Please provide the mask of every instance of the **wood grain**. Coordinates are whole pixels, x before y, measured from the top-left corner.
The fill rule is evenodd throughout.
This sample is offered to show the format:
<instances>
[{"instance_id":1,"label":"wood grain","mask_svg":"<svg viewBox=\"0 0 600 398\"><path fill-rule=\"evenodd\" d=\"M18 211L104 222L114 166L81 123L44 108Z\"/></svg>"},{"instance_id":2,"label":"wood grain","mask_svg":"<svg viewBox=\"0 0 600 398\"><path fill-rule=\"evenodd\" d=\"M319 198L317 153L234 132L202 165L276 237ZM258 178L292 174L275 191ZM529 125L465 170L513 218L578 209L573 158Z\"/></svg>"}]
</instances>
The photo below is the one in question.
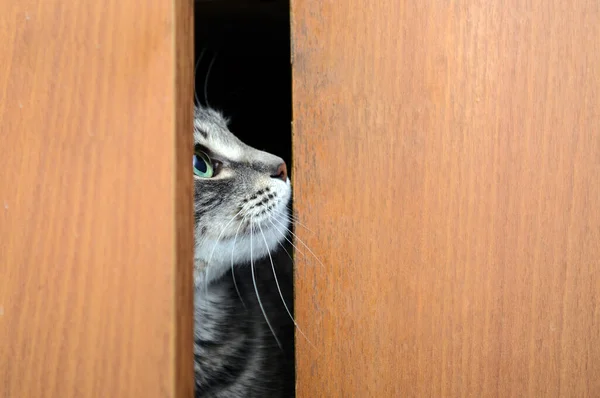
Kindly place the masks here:
<instances>
[{"instance_id":1,"label":"wood grain","mask_svg":"<svg viewBox=\"0 0 600 398\"><path fill-rule=\"evenodd\" d=\"M298 235L324 261L324 269L308 256L297 255L296 286L296 313L299 324L317 349L313 349L301 335L297 334L297 397L600 397L600 7L597 1L544 0L516 1L292 0L294 118L294 169L295 205L300 221L316 233L297 228Z\"/></svg>"},{"instance_id":2,"label":"wood grain","mask_svg":"<svg viewBox=\"0 0 600 398\"><path fill-rule=\"evenodd\" d=\"M192 200L190 158L192 154L192 4L189 0L117 1L90 2L25 0L0 4L0 129L0 397L191 397L193 388L191 267L192 261Z\"/></svg>"}]
</instances>

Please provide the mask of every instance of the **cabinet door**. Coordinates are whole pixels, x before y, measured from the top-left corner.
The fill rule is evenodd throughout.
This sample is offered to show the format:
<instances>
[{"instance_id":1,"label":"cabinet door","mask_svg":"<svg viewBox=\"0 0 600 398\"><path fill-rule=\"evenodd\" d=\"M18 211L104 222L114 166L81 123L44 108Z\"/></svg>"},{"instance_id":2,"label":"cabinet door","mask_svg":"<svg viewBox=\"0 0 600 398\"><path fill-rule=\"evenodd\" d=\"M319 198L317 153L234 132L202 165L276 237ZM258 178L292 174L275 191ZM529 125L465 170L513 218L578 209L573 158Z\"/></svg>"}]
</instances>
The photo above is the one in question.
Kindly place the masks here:
<instances>
[{"instance_id":1,"label":"cabinet door","mask_svg":"<svg viewBox=\"0 0 600 398\"><path fill-rule=\"evenodd\" d=\"M0 397L20 398L35 397L192 397L192 189L191 185L193 69L191 1L181 0L58 1L24 0L0 2L0 267Z\"/></svg>"},{"instance_id":2,"label":"cabinet door","mask_svg":"<svg viewBox=\"0 0 600 398\"><path fill-rule=\"evenodd\" d=\"M600 10L597 0L544 0L518 1L292 0L294 119L294 166L295 208L300 221L314 232L298 226L297 234L323 262L322 267L306 250L296 258L296 311L298 323L316 349L297 333L297 391L299 397L488 397L600 397Z\"/></svg>"}]
</instances>

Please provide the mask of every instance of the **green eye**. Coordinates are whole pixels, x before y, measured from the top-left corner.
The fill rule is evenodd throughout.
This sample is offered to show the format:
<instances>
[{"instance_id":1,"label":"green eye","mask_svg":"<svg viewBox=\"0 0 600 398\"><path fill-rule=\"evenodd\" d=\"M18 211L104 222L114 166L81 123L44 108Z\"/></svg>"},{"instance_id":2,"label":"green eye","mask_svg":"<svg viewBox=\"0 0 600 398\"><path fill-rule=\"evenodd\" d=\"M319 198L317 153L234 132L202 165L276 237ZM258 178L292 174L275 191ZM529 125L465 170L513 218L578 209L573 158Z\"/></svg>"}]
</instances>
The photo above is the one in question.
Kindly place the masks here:
<instances>
[{"instance_id":1,"label":"green eye","mask_svg":"<svg viewBox=\"0 0 600 398\"><path fill-rule=\"evenodd\" d=\"M209 157L204 153L202 151L196 150L193 156L193 162L194 174L200 177L205 178L211 178L214 174L213 165Z\"/></svg>"}]
</instances>

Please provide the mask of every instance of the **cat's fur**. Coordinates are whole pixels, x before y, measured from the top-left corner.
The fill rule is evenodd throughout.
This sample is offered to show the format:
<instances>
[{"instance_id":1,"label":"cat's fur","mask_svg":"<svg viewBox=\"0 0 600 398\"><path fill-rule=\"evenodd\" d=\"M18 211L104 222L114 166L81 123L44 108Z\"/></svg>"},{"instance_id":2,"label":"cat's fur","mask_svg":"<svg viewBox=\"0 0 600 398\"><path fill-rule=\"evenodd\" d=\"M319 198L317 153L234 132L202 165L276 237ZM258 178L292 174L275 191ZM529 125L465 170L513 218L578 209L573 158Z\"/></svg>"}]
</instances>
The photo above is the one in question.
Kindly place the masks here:
<instances>
[{"instance_id":1,"label":"cat's fur","mask_svg":"<svg viewBox=\"0 0 600 398\"><path fill-rule=\"evenodd\" d=\"M275 283L268 253L277 250L289 225L288 206L291 196L290 180L281 174L282 159L244 144L229 131L226 119L214 110L198 106L195 110L194 127L194 140L211 158L221 162L220 171L212 178L205 179L195 176L195 237L194 268L195 298L195 335L194 350L196 397L217 398L289 397L293 395L290 374L293 370L288 347L281 349L265 319L257 298L256 289L269 321L280 341L289 325L288 315L281 306L281 299ZM237 283L233 279L233 266Z\"/></svg>"}]
</instances>

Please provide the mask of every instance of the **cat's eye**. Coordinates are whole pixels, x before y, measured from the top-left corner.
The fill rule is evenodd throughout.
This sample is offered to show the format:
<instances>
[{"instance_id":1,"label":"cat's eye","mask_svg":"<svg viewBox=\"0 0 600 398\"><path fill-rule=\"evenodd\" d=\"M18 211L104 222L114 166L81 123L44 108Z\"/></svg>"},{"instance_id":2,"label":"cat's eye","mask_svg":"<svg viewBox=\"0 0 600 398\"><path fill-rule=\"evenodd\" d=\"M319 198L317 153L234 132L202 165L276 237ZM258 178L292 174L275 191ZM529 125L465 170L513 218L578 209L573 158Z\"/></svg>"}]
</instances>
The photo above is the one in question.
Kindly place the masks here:
<instances>
[{"instance_id":1,"label":"cat's eye","mask_svg":"<svg viewBox=\"0 0 600 398\"><path fill-rule=\"evenodd\" d=\"M199 150L195 150L193 157L193 167L195 175L204 178L209 178L213 177L214 173L214 168L210 158L203 152Z\"/></svg>"}]
</instances>

